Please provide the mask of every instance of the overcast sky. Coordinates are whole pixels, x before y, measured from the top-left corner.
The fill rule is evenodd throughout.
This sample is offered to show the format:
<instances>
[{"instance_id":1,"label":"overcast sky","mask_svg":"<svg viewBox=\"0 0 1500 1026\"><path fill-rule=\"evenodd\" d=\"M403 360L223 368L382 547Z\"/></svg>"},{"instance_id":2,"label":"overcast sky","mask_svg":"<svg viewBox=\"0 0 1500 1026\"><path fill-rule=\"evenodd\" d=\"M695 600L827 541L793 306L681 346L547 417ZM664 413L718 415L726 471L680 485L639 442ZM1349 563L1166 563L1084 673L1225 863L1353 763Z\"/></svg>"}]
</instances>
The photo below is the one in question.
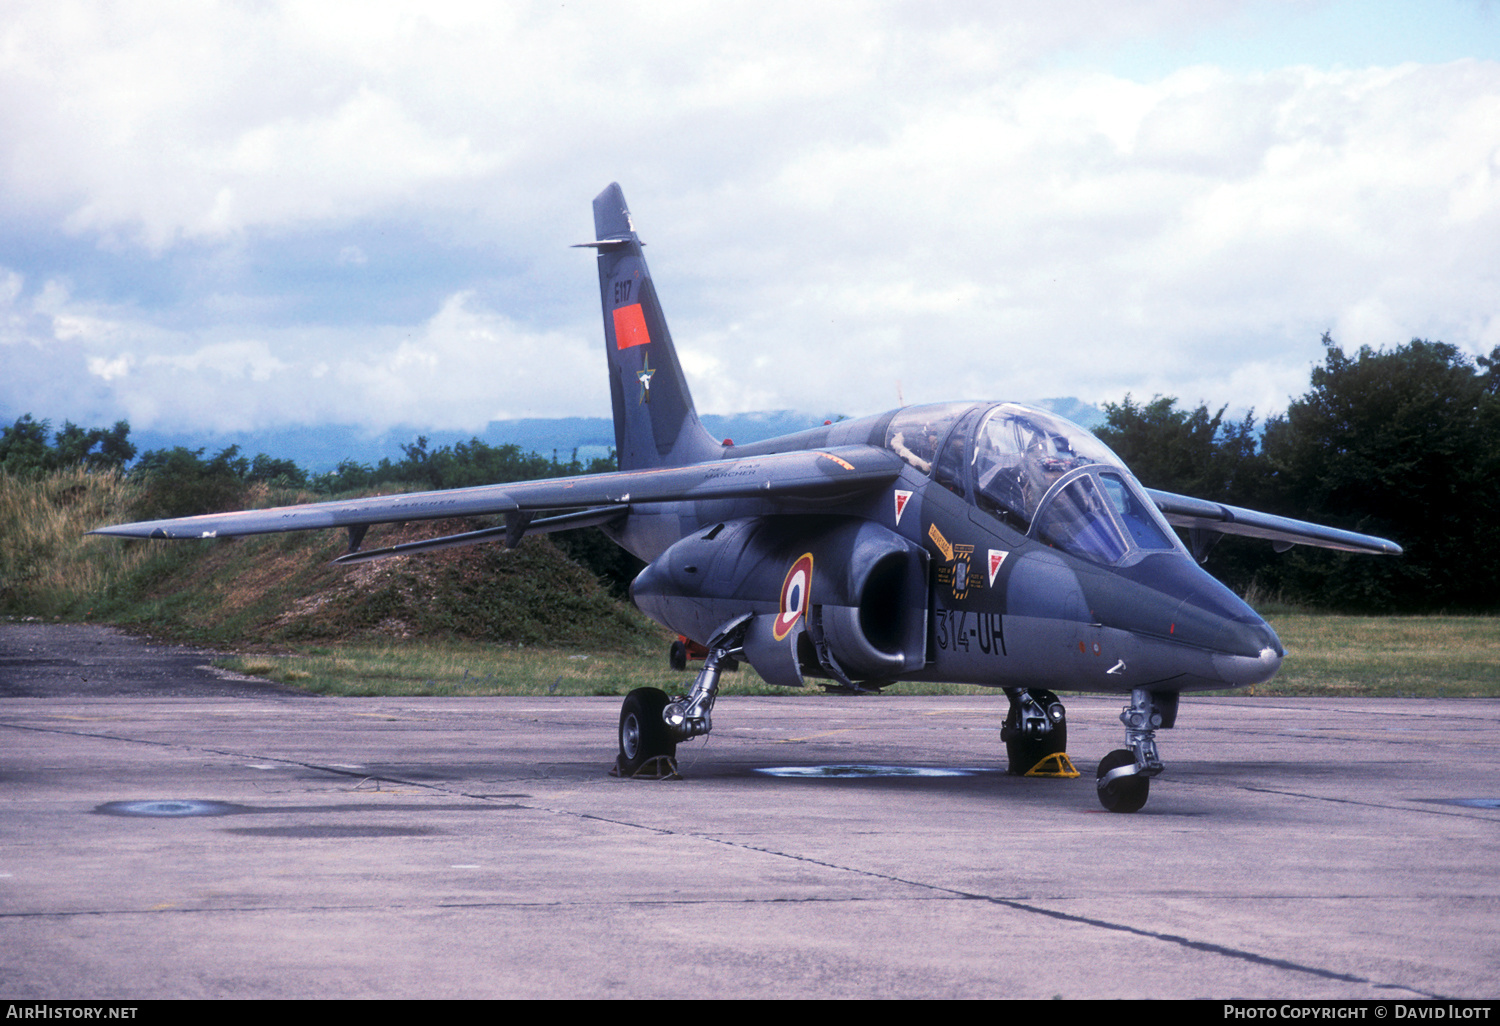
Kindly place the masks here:
<instances>
[{"instance_id":1,"label":"overcast sky","mask_svg":"<svg viewBox=\"0 0 1500 1026\"><path fill-rule=\"evenodd\" d=\"M0 9L0 417L220 431L330 423L477 430L491 419L608 414L595 265L590 201L610 180L622 183L701 411L787 409L854 415L941 399L1075 396L1095 403L1158 393L1275 413L1304 391L1325 330L1349 350L1439 338L1477 355L1500 344L1500 8L1478 0L855 3L676 3L88 2L9 0Z\"/></svg>"}]
</instances>

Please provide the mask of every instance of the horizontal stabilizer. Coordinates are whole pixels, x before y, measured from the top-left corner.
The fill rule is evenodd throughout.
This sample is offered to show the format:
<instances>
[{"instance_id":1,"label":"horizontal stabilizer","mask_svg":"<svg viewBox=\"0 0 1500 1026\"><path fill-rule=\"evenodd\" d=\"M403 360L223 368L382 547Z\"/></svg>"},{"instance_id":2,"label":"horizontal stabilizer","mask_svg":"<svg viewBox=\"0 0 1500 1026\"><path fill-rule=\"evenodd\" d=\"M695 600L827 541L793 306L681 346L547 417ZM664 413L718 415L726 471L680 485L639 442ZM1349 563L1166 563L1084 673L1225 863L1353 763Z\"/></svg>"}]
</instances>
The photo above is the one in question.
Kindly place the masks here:
<instances>
[{"instance_id":1,"label":"horizontal stabilizer","mask_svg":"<svg viewBox=\"0 0 1500 1026\"><path fill-rule=\"evenodd\" d=\"M1298 544L1358 553L1400 555L1403 549L1394 542L1381 538L1153 489L1145 490L1171 524L1177 527L1266 539L1281 545Z\"/></svg>"},{"instance_id":2,"label":"horizontal stabilizer","mask_svg":"<svg viewBox=\"0 0 1500 1026\"><path fill-rule=\"evenodd\" d=\"M179 539L230 537L269 533L540 510L565 510L611 505L738 498L822 498L878 487L894 479L904 464L886 449L856 445L667 467L357 499L125 524L101 528L89 533L129 537Z\"/></svg>"}]
</instances>

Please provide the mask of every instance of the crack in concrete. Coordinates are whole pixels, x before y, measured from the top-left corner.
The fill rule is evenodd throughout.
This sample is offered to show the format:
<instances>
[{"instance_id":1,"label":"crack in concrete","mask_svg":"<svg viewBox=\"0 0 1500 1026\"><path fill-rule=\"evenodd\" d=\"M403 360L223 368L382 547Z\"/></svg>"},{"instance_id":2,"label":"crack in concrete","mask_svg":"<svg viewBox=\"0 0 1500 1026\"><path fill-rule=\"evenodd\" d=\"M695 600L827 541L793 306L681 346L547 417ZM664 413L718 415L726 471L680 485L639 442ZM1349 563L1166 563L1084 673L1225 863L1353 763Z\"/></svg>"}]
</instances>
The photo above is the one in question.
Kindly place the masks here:
<instances>
[{"instance_id":1,"label":"crack in concrete","mask_svg":"<svg viewBox=\"0 0 1500 1026\"><path fill-rule=\"evenodd\" d=\"M1409 799L1394 803L1375 802L1360 799L1311 794L1274 788L1240 785L1241 789L1253 792L1385 810L1396 810L1428 815L1463 818L1491 823L1500 823L1496 817L1482 814L1477 810L1469 813L1464 806L1452 806L1444 808L1413 808L1407 803L1413 801L1429 801L1433 799Z\"/></svg>"}]
</instances>

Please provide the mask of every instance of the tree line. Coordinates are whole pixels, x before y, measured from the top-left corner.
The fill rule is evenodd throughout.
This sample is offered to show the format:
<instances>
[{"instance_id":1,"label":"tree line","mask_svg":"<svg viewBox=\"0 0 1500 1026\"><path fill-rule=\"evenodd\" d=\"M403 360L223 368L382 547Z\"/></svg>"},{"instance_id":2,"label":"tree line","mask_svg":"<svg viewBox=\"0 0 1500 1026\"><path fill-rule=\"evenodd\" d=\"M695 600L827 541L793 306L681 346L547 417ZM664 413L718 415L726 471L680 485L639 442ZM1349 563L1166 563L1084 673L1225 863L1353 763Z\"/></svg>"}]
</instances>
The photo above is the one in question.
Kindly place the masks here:
<instances>
[{"instance_id":1,"label":"tree line","mask_svg":"<svg viewBox=\"0 0 1500 1026\"><path fill-rule=\"evenodd\" d=\"M575 451L567 462L524 451L514 444L490 445L477 438L432 449L425 435L404 446L401 460L385 458L373 465L350 460L340 463L334 471L311 476L291 459L279 459L263 453L247 458L235 444L209 456L204 448L173 447L146 451L131 465L137 450L128 440L129 424L121 420L112 429L85 431L68 422L54 433L47 420L37 421L28 413L0 431L0 472L16 476L38 476L72 466L125 472L143 486L131 511L132 519L149 520L242 509L250 500L250 490L261 485L290 493L309 491L326 497L396 486L434 490L616 470L614 457L580 461ZM626 596L630 582L645 564L607 540L597 528L552 535L553 543L590 571L618 598Z\"/></svg>"},{"instance_id":2,"label":"tree line","mask_svg":"<svg viewBox=\"0 0 1500 1026\"><path fill-rule=\"evenodd\" d=\"M1312 370L1309 390L1258 428L1253 412L1236 421L1226 419L1227 407L1182 407L1174 396L1105 404L1106 423L1094 432L1120 455L1144 485L1390 538L1405 547L1402 558L1358 556L1299 546L1278 555L1263 541L1228 537L1208 553L1205 567L1233 587L1326 608L1368 611L1496 610L1500 602L1500 390L1500 347L1474 360L1450 344L1417 339L1388 351L1364 347L1350 357L1325 333L1323 363ZM331 495L389 485L441 489L614 470L614 459L560 461L477 439L432 449L424 436L403 447L403 459L370 465L347 460L330 473L310 476L293 461L260 454L247 458L233 445L212 456L182 447L148 451L136 462L127 422L89 431L67 421L57 432L28 414L0 431L0 472L29 476L80 464L96 470L124 470L144 483L137 518L152 519L240 508L250 487L259 485ZM641 564L593 531L553 537L621 596Z\"/></svg>"},{"instance_id":3,"label":"tree line","mask_svg":"<svg viewBox=\"0 0 1500 1026\"><path fill-rule=\"evenodd\" d=\"M425 435L402 447L402 460L383 458L376 466L351 460L340 463L334 471L311 476L293 460L276 458L263 453L247 458L235 444L207 457L204 448L177 447L145 451L136 461L136 447L128 440L129 422L119 421L110 429L85 430L69 422L53 433L49 420L36 421L29 412L0 430L0 472L20 477L38 476L69 467L126 472L147 486L134 512L143 520L227 511L241 507L251 486L263 484L275 489L309 491L328 496L392 485L407 485L433 490L591 473L617 469L613 457L580 462L576 450L567 462L524 451L512 444L492 446L478 439L432 449Z\"/></svg>"},{"instance_id":4,"label":"tree line","mask_svg":"<svg viewBox=\"0 0 1500 1026\"><path fill-rule=\"evenodd\" d=\"M1158 396L1143 404L1130 398L1105 406L1106 424L1096 431L1148 486L1390 538L1405 548L1404 556L1394 558L1354 555L1300 546L1279 555L1263 542L1228 537L1209 553L1205 566L1232 587L1281 595L1293 602L1360 611L1495 610L1500 602L1500 379L1500 346L1475 361L1450 344L1417 339L1388 351L1365 347L1347 356L1325 332L1323 363L1312 370L1309 390L1257 431L1253 412L1238 422L1225 421L1226 408L1179 408L1175 398Z\"/></svg>"}]
</instances>

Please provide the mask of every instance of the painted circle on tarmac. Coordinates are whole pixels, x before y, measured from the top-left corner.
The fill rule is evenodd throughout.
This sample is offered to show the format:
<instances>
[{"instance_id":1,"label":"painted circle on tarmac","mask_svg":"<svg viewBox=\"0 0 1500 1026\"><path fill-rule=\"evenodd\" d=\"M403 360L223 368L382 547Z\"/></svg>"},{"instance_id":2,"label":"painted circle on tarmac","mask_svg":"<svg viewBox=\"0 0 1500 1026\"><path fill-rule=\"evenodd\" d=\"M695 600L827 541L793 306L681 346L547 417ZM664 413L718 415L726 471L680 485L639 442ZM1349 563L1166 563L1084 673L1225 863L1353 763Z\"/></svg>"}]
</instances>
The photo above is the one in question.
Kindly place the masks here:
<instances>
[{"instance_id":1,"label":"painted circle on tarmac","mask_svg":"<svg viewBox=\"0 0 1500 1026\"><path fill-rule=\"evenodd\" d=\"M105 803L95 808L96 813L120 816L166 818L230 815L247 811L245 807L230 803L205 800L148 800L113 802Z\"/></svg>"},{"instance_id":2,"label":"painted circle on tarmac","mask_svg":"<svg viewBox=\"0 0 1500 1026\"><path fill-rule=\"evenodd\" d=\"M779 613L773 627L773 636L779 641L787 636L808 607L813 570L813 557L811 553L805 553L795 561L785 577L780 594Z\"/></svg>"}]
</instances>

